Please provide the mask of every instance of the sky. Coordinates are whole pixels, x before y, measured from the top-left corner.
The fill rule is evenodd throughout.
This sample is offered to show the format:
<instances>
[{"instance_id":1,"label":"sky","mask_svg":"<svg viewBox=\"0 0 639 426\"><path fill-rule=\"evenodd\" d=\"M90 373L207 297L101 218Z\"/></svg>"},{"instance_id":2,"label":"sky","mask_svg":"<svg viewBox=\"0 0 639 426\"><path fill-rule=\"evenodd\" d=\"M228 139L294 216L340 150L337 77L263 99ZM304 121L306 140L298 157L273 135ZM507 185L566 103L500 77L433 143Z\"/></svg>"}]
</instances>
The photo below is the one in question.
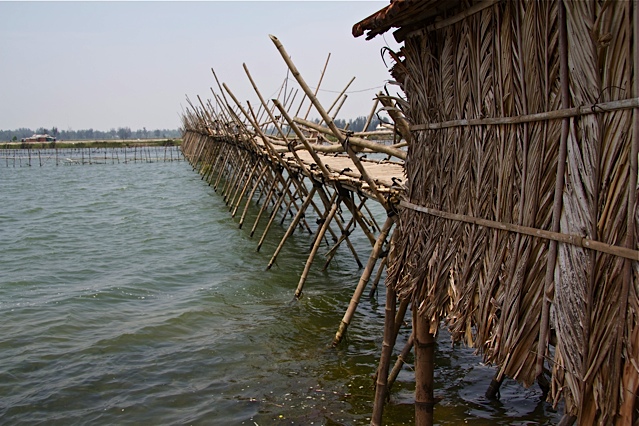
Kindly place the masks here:
<instances>
[{"instance_id":1,"label":"sky","mask_svg":"<svg viewBox=\"0 0 639 426\"><path fill-rule=\"evenodd\" d=\"M187 96L192 101L212 99L211 87L219 94L211 68L241 102L257 105L259 101L243 69L245 63L263 96L268 99L275 97L287 75L287 66L268 35L275 35L282 43L306 82L312 87L316 86L329 53L330 59L318 98L327 109L351 79L356 77L348 90L348 98L337 117L346 119L369 115L374 95L391 79L381 53L385 45L396 51L400 47L389 33L369 41L364 37L354 38L351 33L353 25L390 3L386 1L238 1L46 2L0 1L0 90L0 129L56 127L60 130L92 129L105 131L112 128L127 127L134 129L172 129L180 127Z\"/></svg>"}]
</instances>

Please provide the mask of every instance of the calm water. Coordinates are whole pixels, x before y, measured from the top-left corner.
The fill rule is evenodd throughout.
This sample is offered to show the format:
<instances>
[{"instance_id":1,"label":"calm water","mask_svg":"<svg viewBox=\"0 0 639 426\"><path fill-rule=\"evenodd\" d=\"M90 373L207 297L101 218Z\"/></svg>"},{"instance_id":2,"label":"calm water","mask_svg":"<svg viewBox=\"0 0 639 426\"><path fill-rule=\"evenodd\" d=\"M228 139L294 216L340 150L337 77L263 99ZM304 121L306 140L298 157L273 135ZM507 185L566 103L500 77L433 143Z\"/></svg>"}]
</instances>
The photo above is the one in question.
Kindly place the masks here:
<instances>
[{"instance_id":1,"label":"calm water","mask_svg":"<svg viewBox=\"0 0 639 426\"><path fill-rule=\"evenodd\" d=\"M310 243L309 234L298 233L288 242L272 271L263 270L285 230L275 226L260 253L255 250L263 224L252 239L248 236L257 210L252 210L244 228L240 230L220 195L199 178L186 162L0 168L0 424L72 424L351 425L368 423L373 399L372 379L380 349L383 318L383 291L377 300L363 299L345 342L335 350L329 346L360 274L348 251L340 251L327 272L322 272L320 258L312 270L301 301L291 301ZM537 389L524 389L511 381L503 384L500 402L487 402L482 396L494 372L468 349L450 344L442 333L438 349L437 392L444 399L435 409L438 424L543 424L556 422L560 416L541 400ZM409 365L400 376L385 415L386 424L409 424L413 422L412 375ZM355 243L364 257L366 242L355 232Z\"/></svg>"}]
</instances>

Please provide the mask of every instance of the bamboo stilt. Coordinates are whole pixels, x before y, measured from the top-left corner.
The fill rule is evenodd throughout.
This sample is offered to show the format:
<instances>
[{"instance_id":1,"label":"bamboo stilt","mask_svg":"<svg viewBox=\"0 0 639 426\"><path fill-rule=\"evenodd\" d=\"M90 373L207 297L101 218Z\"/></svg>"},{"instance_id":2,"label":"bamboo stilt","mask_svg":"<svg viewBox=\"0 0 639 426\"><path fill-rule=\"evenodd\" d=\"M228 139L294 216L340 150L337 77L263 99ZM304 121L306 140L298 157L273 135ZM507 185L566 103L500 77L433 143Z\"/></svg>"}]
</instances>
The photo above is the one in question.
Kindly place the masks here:
<instances>
[{"instance_id":1,"label":"bamboo stilt","mask_svg":"<svg viewBox=\"0 0 639 426\"><path fill-rule=\"evenodd\" d=\"M430 325L428 320L424 316L419 314L419 310L417 306L413 306L413 321L415 356L415 426L432 426L434 423L433 415L435 402L434 393L434 357L435 337L430 332Z\"/></svg>"},{"instance_id":2,"label":"bamboo stilt","mask_svg":"<svg viewBox=\"0 0 639 426\"><path fill-rule=\"evenodd\" d=\"M393 385L397 378L404 364L406 359L410 353L413 347L414 343L414 335L415 334L411 333L404 347L401 352L398 356L396 361L388 377L387 384L387 398L390 393Z\"/></svg>"},{"instance_id":3,"label":"bamboo stilt","mask_svg":"<svg viewBox=\"0 0 639 426\"><path fill-rule=\"evenodd\" d=\"M277 248L272 256L266 269L270 269L274 263L284 244L288 238L292 235L300 220L303 215L310 204L317 188L316 186L313 186L307 195L306 198L298 212L289 226L286 232Z\"/></svg>"},{"instance_id":4,"label":"bamboo stilt","mask_svg":"<svg viewBox=\"0 0 639 426\"><path fill-rule=\"evenodd\" d=\"M387 262L387 257L384 257L381 262L376 274L375 278L371 286L371 288L369 292L369 298L373 298L377 290L379 281L380 281L383 272L386 266Z\"/></svg>"},{"instance_id":5,"label":"bamboo stilt","mask_svg":"<svg viewBox=\"0 0 639 426\"><path fill-rule=\"evenodd\" d=\"M396 302L396 296L395 292L391 286L386 286L386 293L385 315L384 330L384 334L381 354L377 374L373 411L371 421L371 426L381 426L386 395L386 390L390 360L393 348L395 344L394 337L394 326Z\"/></svg>"},{"instance_id":6,"label":"bamboo stilt","mask_svg":"<svg viewBox=\"0 0 639 426\"><path fill-rule=\"evenodd\" d=\"M256 161L242 187L241 191L239 192L239 196L233 198L231 205L230 211L232 211L231 217L234 217L242 198L251 182L258 167L260 163Z\"/></svg>"},{"instance_id":7,"label":"bamboo stilt","mask_svg":"<svg viewBox=\"0 0 639 426\"><path fill-rule=\"evenodd\" d=\"M265 165L262 170L260 174L256 180L254 185L247 199L247 201L244 207L243 212L238 225L241 230L250 204L250 201L253 197L260 184L265 177L267 171L269 166Z\"/></svg>"},{"instance_id":8,"label":"bamboo stilt","mask_svg":"<svg viewBox=\"0 0 639 426\"><path fill-rule=\"evenodd\" d=\"M286 191L282 190L280 195L272 211L271 215L267 224L258 243L257 248L258 253L260 249L273 222L282 203L286 194ZM291 181L290 175L285 183L285 188Z\"/></svg>"},{"instance_id":9,"label":"bamboo stilt","mask_svg":"<svg viewBox=\"0 0 639 426\"><path fill-rule=\"evenodd\" d=\"M263 213L267 207L270 202L272 197L276 190L278 182L274 177L268 193L263 204L262 205L255 220L252 228L249 235L252 237L257 227L259 221Z\"/></svg>"},{"instance_id":10,"label":"bamboo stilt","mask_svg":"<svg viewBox=\"0 0 639 426\"><path fill-rule=\"evenodd\" d=\"M316 239L310 254L309 255L307 260L295 293L295 298L299 299L302 294L303 287L308 276L308 274L314 258L320 245L324 235L329 225L336 213L340 202L339 196L335 203L334 202L331 209L328 213L319 231Z\"/></svg>"},{"instance_id":11,"label":"bamboo stilt","mask_svg":"<svg viewBox=\"0 0 639 426\"><path fill-rule=\"evenodd\" d=\"M371 276L389 232L394 222L394 216L389 216L386 221L379 235L373 248L367 264L365 268L349 304L349 306L341 322L332 344L333 346L337 346L341 341L351 321L367 284Z\"/></svg>"}]
</instances>

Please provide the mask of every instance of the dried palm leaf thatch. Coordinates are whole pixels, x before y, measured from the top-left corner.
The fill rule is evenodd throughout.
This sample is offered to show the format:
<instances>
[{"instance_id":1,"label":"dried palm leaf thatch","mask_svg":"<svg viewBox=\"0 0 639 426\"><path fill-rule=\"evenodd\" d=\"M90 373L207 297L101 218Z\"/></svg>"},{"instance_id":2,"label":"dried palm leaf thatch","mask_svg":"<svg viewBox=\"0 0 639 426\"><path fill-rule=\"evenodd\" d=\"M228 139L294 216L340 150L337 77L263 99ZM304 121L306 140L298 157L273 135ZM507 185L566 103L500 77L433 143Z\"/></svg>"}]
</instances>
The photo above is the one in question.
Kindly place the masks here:
<instances>
[{"instance_id":1,"label":"dried palm leaf thatch","mask_svg":"<svg viewBox=\"0 0 639 426\"><path fill-rule=\"evenodd\" d=\"M408 203L441 211L545 230L552 228L562 120L552 119L516 124L489 124L428 127L422 125L469 119L512 117L561 110L562 106L561 85L568 85L570 106L593 105L603 102L627 99L633 96L632 3L611 1L566 1L565 19L560 19L561 2L518 1L498 3L442 28L412 32L399 54L403 59L392 71L408 97L407 119L418 128L409 144L406 166ZM631 412L639 382L639 262L565 243L557 243L557 263L548 265L550 242L534 236L483 227L408 209L401 211L387 281L401 298L413 300L430 323L432 333L443 318L454 338L477 348L488 362L498 364L501 373L530 386L538 376L534 366L541 334L548 335L541 322L546 270L554 271L553 328L558 339L551 365L553 376L551 398L555 401L565 397L567 413L577 415L581 424L612 423L624 403ZM590 114L570 118L561 209L557 211L560 232L637 250L637 211L636 158L633 164L633 110L598 111L595 107ZM569 80L560 79L560 25L567 28ZM553 357L543 338L544 356Z\"/></svg>"}]
</instances>

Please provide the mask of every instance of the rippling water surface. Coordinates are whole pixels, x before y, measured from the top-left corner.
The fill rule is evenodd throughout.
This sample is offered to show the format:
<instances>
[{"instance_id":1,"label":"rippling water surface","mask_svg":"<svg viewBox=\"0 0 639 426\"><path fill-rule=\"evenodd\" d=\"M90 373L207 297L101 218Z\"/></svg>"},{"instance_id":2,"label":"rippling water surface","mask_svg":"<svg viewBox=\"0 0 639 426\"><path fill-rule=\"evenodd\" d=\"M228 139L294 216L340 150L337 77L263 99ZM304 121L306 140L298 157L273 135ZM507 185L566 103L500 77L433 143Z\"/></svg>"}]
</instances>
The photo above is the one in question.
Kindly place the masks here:
<instances>
[{"instance_id":1,"label":"rippling water surface","mask_svg":"<svg viewBox=\"0 0 639 426\"><path fill-rule=\"evenodd\" d=\"M369 422L373 396L372 381L380 348L383 319L383 291L376 300L363 299L343 345L333 350L329 345L361 273L347 250L340 251L326 273L321 271L323 257L314 264L301 301L291 301L309 249L310 237L300 231L288 242L273 269L265 273L265 266L284 232L283 226L274 227L259 253L255 249L264 225L249 239L250 225L240 230L224 202L185 162L72 166L54 166L0 169L0 424L84 424L355 425ZM467 348L450 345L444 333L439 337L436 393L444 399L435 409L437 424L540 424L557 422L558 414L540 400L540 392L506 381L499 401L489 402L482 397L494 372ZM387 424L409 424L413 422L411 362L400 375L384 417ZM355 245L365 257L367 241L354 233ZM257 211L251 208L246 223L252 225Z\"/></svg>"}]
</instances>

